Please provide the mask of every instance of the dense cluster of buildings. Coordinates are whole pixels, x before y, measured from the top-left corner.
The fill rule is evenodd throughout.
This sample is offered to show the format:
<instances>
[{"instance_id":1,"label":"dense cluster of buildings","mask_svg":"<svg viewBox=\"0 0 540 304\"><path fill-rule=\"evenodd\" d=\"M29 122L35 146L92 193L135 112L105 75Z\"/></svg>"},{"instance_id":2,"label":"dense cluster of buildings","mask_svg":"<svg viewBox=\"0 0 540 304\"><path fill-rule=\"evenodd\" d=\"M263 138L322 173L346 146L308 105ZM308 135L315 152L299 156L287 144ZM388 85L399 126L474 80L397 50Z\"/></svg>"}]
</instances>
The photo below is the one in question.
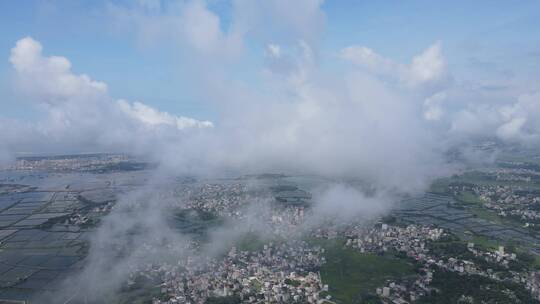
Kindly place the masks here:
<instances>
[{"instance_id":1,"label":"dense cluster of buildings","mask_svg":"<svg viewBox=\"0 0 540 304\"><path fill-rule=\"evenodd\" d=\"M317 270L325 260L322 255L324 248L309 246L306 242L295 241L290 243L264 245L264 248L258 251L245 251L232 248L225 257L200 259L187 258L181 260L175 265L164 264L159 266L151 265L132 274L133 278L141 275L157 277L161 282L161 296L154 298L154 303L204 303L211 297L236 297L243 303L319 303L325 300L320 294L329 288L322 284L320 276Z\"/></svg>"},{"instance_id":2,"label":"dense cluster of buildings","mask_svg":"<svg viewBox=\"0 0 540 304\"><path fill-rule=\"evenodd\" d=\"M540 176L539 168L538 166L520 162L501 162L499 166L488 171L488 173L495 177L496 181L501 181L520 182L529 183Z\"/></svg>"},{"instance_id":3,"label":"dense cluster of buildings","mask_svg":"<svg viewBox=\"0 0 540 304\"><path fill-rule=\"evenodd\" d=\"M425 245L427 240L438 240L443 234L443 230L431 227L424 227L416 225L410 225L405 227L393 226L384 223L376 226L367 228L361 227L357 227L346 232L347 240L346 245L364 252L383 252L392 249L408 253L409 255L418 259L424 257L427 251Z\"/></svg>"},{"instance_id":4,"label":"dense cluster of buildings","mask_svg":"<svg viewBox=\"0 0 540 304\"><path fill-rule=\"evenodd\" d=\"M287 242L260 244L262 248L255 250L244 250L234 247L224 256L209 258L191 258L180 259L177 264L148 265L132 273L133 283L138 276L151 277L161 282L161 296L154 298L154 303L205 303L209 298L220 297L233 297L244 303L321 303L325 301L331 303L324 292L328 290L328 286L323 286L318 270L325 261L323 254L324 249L299 240L292 240ZM243 183L201 183L200 186L182 188L178 196L183 198L178 207L182 209L200 210L238 221L252 215L246 205L249 201L253 206L262 198L249 196L250 189ZM267 201L263 199L261 208L257 208L258 225L268 227L273 235L285 235L300 223L304 215L304 207L286 206L279 208L270 208ZM193 244L193 248L199 248L198 244Z\"/></svg>"},{"instance_id":5,"label":"dense cluster of buildings","mask_svg":"<svg viewBox=\"0 0 540 304\"><path fill-rule=\"evenodd\" d=\"M86 154L84 155L72 155L48 157L23 157L18 159L11 165L6 168L0 168L0 169L15 170L30 170L57 172L70 172L74 171L83 172L92 172L113 164L118 164L132 160L132 158L124 154Z\"/></svg>"},{"instance_id":6,"label":"dense cluster of buildings","mask_svg":"<svg viewBox=\"0 0 540 304\"><path fill-rule=\"evenodd\" d=\"M496 211L499 215L504 217L509 216L516 216L523 220L526 223L532 220L533 222L540 219L540 194L522 191L515 191L511 186L484 186L482 187L477 187L475 192L480 198L486 208Z\"/></svg>"},{"instance_id":7,"label":"dense cluster of buildings","mask_svg":"<svg viewBox=\"0 0 540 304\"><path fill-rule=\"evenodd\" d=\"M195 264L198 268L186 265L166 266L150 271L163 280L162 291L163 296L154 303L202 303L210 297L237 296L242 303L331 303L333 299L327 294L328 286L323 285L317 270L325 261L324 250L301 242L278 245L268 245L261 251L239 251L233 248L223 260L213 259L204 263ZM406 258L417 261L420 267L416 278L400 281L390 281L373 291L386 303L413 303L433 290L431 284L435 271L449 271L464 275L478 275L494 280L507 280L524 285L537 299L540 294L540 278L535 271L511 271L508 266L517 259L515 252L505 252L503 247L493 251L480 248L469 242L467 248L467 257L442 255L431 250L429 244L439 241L448 235L444 230L433 226L412 225L398 226L382 223L357 225L312 227L311 236L317 238L330 238L345 237L344 246L365 253L383 254L388 251L400 253ZM249 201L248 188L241 183L224 184L204 184L198 192L192 192L185 208L200 209L237 219L246 217L245 201ZM285 205L278 208L271 208L259 214L261 223L271 228L273 234L286 236L303 224L310 211L301 205ZM475 187L468 189L452 189L456 191L471 191L481 196L489 197L488 187ZM509 192L508 188L502 187L494 192L501 197L521 200ZM499 267L509 274L502 276L500 271L491 269Z\"/></svg>"},{"instance_id":8,"label":"dense cluster of buildings","mask_svg":"<svg viewBox=\"0 0 540 304\"><path fill-rule=\"evenodd\" d=\"M257 225L267 227L275 235L289 236L298 231L298 226L305 222L306 208L303 204L297 204L275 203L269 192L265 193L254 187L251 188L244 183L238 183L224 183L220 184L210 183L202 183L201 187L191 188L182 188L178 194L182 198L178 206L180 209L189 210L200 210L214 214L218 217L232 219L236 221L248 220L248 218L256 217L258 221Z\"/></svg>"},{"instance_id":9,"label":"dense cluster of buildings","mask_svg":"<svg viewBox=\"0 0 540 304\"><path fill-rule=\"evenodd\" d=\"M200 210L214 213L220 216L233 217L235 218L240 216L240 212L239 209L246 204L246 199L248 195L246 185L242 183L203 183L200 187L192 188L191 187L183 188L179 196L185 199L181 202L182 208Z\"/></svg>"},{"instance_id":10,"label":"dense cluster of buildings","mask_svg":"<svg viewBox=\"0 0 540 304\"><path fill-rule=\"evenodd\" d=\"M456 194L464 191L468 191L479 197L484 207L495 212L502 217L511 217L518 220L528 227L540 224L540 193L538 192L525 190L517 186L479 185L462 185L450 187Z\"/></svg>"}]
</instances>

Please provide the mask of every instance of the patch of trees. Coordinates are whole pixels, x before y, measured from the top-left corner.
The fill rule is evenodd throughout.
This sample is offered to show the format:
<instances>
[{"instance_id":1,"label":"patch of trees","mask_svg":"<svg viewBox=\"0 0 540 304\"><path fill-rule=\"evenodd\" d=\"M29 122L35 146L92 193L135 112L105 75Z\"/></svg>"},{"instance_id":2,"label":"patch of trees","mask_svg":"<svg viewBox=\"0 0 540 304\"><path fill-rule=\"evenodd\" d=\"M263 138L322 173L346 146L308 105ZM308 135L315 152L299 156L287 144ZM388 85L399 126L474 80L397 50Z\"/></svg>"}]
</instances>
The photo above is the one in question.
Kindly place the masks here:
<instances>
[{"instance_id":1,"label":"patch of trees","mask_svg":"<svg viewBox=\"0 0 540 304\"><path fill-rule=\"evenodd\" d=\"M287 278L288 279L285 279L284 283L288 285L290 285L296 287L300 286L301 283L300 282L296 280L292 280Z\"/></svg>"},{"instance_id":2,"label":"patch of trees","mask_svg":"<svg viewBox=\"0 0 540 304\"><path fill-rule=\"evenodd\" d=\"M241 300L239 296L233 295L234 296L215 297L210 297L206 300L205 304L236 304L241 303Z\"/></svg>"}]
</instances>

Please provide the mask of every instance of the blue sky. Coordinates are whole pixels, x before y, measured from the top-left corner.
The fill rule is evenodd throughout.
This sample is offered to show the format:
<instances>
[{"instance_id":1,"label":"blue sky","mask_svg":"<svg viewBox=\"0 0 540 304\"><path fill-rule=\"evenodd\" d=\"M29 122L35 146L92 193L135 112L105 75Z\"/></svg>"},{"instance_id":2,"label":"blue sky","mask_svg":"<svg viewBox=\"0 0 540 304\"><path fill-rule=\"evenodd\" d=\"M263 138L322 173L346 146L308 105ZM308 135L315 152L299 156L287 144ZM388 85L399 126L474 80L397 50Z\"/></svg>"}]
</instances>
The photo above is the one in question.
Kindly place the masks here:
<instances>
[{"instance_id":1,"label":"blue sky","mask_svg":"<svg viewBox=\"0 0 540 304\"><path fill-rule=\"evenodd\" d=\"M436 41L441 41L445 57L453 74L460 79L505 79L509 77L537 82L540 76L540 1L326 1L322 6L326 19L324 29L317 42L324 57L322 65L333 66L332 54L349 45L364 45L397 62L406 63L414 56ZM106 82L113 97L140 100L163 110L201 118L212 117L212 111L185 84L190 72L182 68L182 59L175 54L182 50L155 48L141 45L132 33L119 32L115 30L106 8L111 3L118 6L127 5L128 1L25 1L0 1L0 58L0 106L4 116L16 118L32 117L31 108L26 104L21 105L20 97L13 93L11 79L13 71L8 59L10 50L18 39L29 36L43 43L45 55L58 55L66 57L71 61L73 72L88 74L94 79ZM231 18L231 4L227 1L209 1L209 8L221 17L222 27L226 27ZM257 66L257 59L239 60L249 70L251 65ZM249 46L256 50L257 44Z\"/></svg>"}]
</instances>

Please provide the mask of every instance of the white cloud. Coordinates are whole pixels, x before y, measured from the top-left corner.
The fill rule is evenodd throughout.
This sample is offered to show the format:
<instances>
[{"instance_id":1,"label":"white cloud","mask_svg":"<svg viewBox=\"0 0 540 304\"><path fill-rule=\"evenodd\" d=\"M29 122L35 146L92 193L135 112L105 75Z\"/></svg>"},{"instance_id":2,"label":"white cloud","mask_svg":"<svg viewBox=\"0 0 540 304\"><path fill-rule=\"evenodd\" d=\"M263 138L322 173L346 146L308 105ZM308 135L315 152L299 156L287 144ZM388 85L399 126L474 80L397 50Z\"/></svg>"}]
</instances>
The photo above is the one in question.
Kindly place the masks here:
<instances>
[{"instance_id":1,"label":"white cloud","mask_svg":"<svg viewBox=\"0 0 540 304\"><path fill-rule=\"evenodd\" d=\"M186 130L213 127L210 121L201 121L191 118L169 114L139 102L131 104L125 100L119 101L115 100L108 95L106 84L92 79L84 74L78 75L71 72L71 63L67 58L56 56L43 56L41 44L29 36L18 41L11 51L10 61L15 71L18 89L32 100L38 109L44 113L43 119L24 125L18 122L9 122L0 120L1 138L6 144L0 153L5 156L9 153L32 150L44 152L61 152L66 149L70 151L95 151L128 150L134 152L138 150L150 151L157 145L161 145L175 138L181 138ZM14 129L22 129L14 132L23 136L12 136Z\"/></svg>"},{"instance_id":2,"label":"white cloud","mask_svg":"<svg viewBox=\"0 0 540 304\"><path fill-rule=\"evenodd\" d=\"M281 48L279 45L275 44L268 44L267 49L268 54L270 57L279 58L281 57Z\"/></svg>"},{"instance_id":3,"label":"white cloud","mask_svg":"<svg viewBox=\"0 0 540 304\"><path fill-rule=\"evenodd\" d=\"M442 103L447 99L447 95L445 91L439 92L425 99L424 104L424 117L426 120L437 121L441 119L444 114L443 106Z\"/></svg>"},{"instance_id":4,"label":"white cloud","mask_svg":"<svg viewBox=\"0 0 540 304\"><path fill-rule=\"evenodd\" d=\"M447 76L447 70L446 63L441 51L441 43L437 42L424 51L422 54L414 57L411 64L406 69L401 79L406 83L412 86L416 86L434 83L440 81L444 81Z\"/></svg>"},{"instance_id":5,"label":"white cloud","mask_svg":"<svg viewBox=\"0 0 540 304\"><path fill-rule=\"evenodd\" d=\"M300 41L304 41L310 45L314 45L323 28L325 21L325 15L321 7L324 0L237 0L231 1L231 22L224 22L218 14L211 10L211 4L204 0L188 0L180 2L172 2L157 4L153 1L140 1L138 5L108 4L108 13L116 27L121 30L134 32L142 43L147 46L180 46L183 51L190 50L190 56L207 59L226 59L233 58L238 59L243 52L246 38L266 46L271 43L275 45L282 44L294 44Z\"/></svg>"},{"instance_id":6,"label":"white cloud","mask_svg":"<svg viewBox=\"0 0 540 304\"><path fill-rule=\"evenodd\" d=\"M323 0L298 0L294 1L284 0L235 0L233 3L233 10L235 17L233 27L254 40L263 41L265 44L271 41L294 43L301 40L305 41L311 45L315 44L317 39L323 30L326 18L324 11L320 8L324 2Z\"/></svg>"},{"instance_id":7,"label":"white cloud","mask_svg":"<svg viewBox=\"0 0 540 304\"><path fill-rule=\"evenodd\" d=\"M208 53L219 51L234 50L240 48L240 39L233 33L229 35L222 31L221 26L220 17L208 9L203 1L190 1L185 7L179 17L181 24L181 32L186 39L196 50Z\"/></svg>"},{"instance_id":8,"label":"white cloud","mask_svg":"<svg viewBox=\"0 0 540 304\"><path fill-rule=\"evenodd\" d=\"M402 96L409 96L411 101L418 100L418 105L424 119L431 122L431 127L435 127L439 133L450 141L473 140L492 138L497 138L508 143L537 144L540 137L540 94L524 94L516 96L506 96L500 97L486 94L479 88L469 85L457 85L453 82L443 55L440 41L436 42L420 54L412 58L411 63L407 64L400 64L382 56L367 47L359 46L353 46L342 49L340 53L340 57L358 67L363 71L383 81L388 87L398 91Z\"/></svg>"},{"instance_id":9,"label":"white cloud","mask_svg":"<svg viewBox=\"0 0 540 304\"><path fill-rule=\"evenodd\" d=\"M441 51L441 42L436 42L419 55L415 56L410 64L400 64L393 61L378 54L370 48L363 46L350 46L345 48L340 51L340 57L372 73L392 79L396 79L404 86L413 89L430 89L435 86L436 87L447 84L449 77L446 63Z\"/></svg>"},{"instance_id":10,"label":"white cloud","mask_svg":"<svg viewBox=\"0 0 540 304\"><path fill-rule=\"evenodd\" d=\"M71 64L66 58L54 56L48 57L42 57L42 45L30 37L26 37L18 41L15 46L11 51L10 61L17 73L19 84L26 90L30 90L30 93L39 95L41 98L39 102L45 101L51 103L60 103L76 97L95 98L99 98L105 95L107 91L107 87L105 83L91 80L87 75L76 75L70 72Z\"/></svg>"},{"instance_id":11,"label":"white cloud","mask_svg":"<svg viewBox=\"0 0 540 304\"><path fill-rule=\"evenodd\" d=\"M536 93L532 94L524 94L519 97L516 103L498 108L501 118L501 124L497 130L496 133L501 139L513 142L524 142L528 144L537 144L540 137L540 93Z\"/></svg>"},{"instance_id":12,"label":"white cloud","mask_svg":"<svg viewBox=\"0 0 540 304\"><path fill-rule=\"evenodd\" d=\"M502 139L508 141L514 141L518 140L521 135L523 131L522 129L526 122L526 118L522 117L513 118L499 126L496 131L496 135Z\"/></svg>"},{"instance_id":13,"label":"white cloud","mask_svg":"<svg viewBox=\"0 0 540 304\"><path fill-rule=\"evenodd\" d=\"M173 2L168 5L154 5L152 0L149 4L145 2L129 7L112 4L108 4L108 12L115 25L119 28L126 31L134 31L138 38L144 45L161 47L166 46L180 46L185 50L192 50L192 56L200 56L208 58L214 56L222 58L234 57L243 51L243 33L235 28L224 29L220 16L210 10L204 0L190 0L182 2Z\"/></svg>"},{"instance_id":14,"label":"white cloud","mask_svg":"<svg viewBox=\"0 0 540 304\"><path fill-rule=\"evenodd\" d=\"M370 71L378 74L381 73L385 74L395 72L395 70L399 68L395 63L388 59L378 54L371 49L364 46L350 46L341 50L340 53L341 58L349 61L358 66L361 66L366 68Z\"/></svg>"},{"instance_id":15,"label":"white cloud","mask_svg":"<svg viewBox=\"0 0 540 304\"><path fill-rule=\"evenodd\" d=\"M124 100L118 100L119 105L122 110L131 117L138 120L143 123L150 126L168 125L173 126L180 130L197 127L200 128L213 127L213 123L209 121L200 121L192 118L180 116L175 116L168 113L159 111L156 109L136 101L132 104Z\"/></svg>"},{"instance_id":16,"label":"white cloud","mask_svg":"<svg viewBox=\"0 0 540 304\"><path fill-rule=\"evenodd\" d=\"M320 217L317 222L321 222L330 218L338 218L340 222L352 220L356 222L375 217L385 213L391 205L391 197L375 196L368 196L361 191L352 187L341 184L333 184L317 195L317 202L313 207L313 213L315 217Z\"/></svg>"},{"instance_id":17,"label":"white cloud","mask_svg":"<svg viewBox=\"0 0 540 304\"><path fill-rule=\"evenodd\" d=\"M477 102L473 99L466 102L464 106L453 109L453 113L448 109L448 118L451 123L450 134L455 135L466 136L472 140L480 138L497 138L505 142L513 144L520 144L536 146L540 143L540 93L534 93L532 94L523 94L515 98L502 103L484 102Z\"/></svg>"}]
</instances>

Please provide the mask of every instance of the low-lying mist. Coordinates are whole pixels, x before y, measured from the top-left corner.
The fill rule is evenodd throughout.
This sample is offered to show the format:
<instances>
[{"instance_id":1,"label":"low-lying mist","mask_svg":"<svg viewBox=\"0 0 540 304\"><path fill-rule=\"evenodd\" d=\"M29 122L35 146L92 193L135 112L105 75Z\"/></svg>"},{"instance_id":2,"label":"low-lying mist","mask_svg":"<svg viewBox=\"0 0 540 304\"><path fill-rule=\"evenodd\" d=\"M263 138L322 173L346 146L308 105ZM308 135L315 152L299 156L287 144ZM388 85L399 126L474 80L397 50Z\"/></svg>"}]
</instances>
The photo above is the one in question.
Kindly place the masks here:
<instances>
[{"instance_id":1,"label":"low-lying mist","mask_svg":"<svg viewBox=\"0 0 540 304\"><path fill-rule=\"evenodd\" d=\"M136 274L148 269L168 265L198 264L201 269L212 266L207 262L219 258L244 241L250 246L272 242L286 243L309 238L314 231L353 223L357 225L375 220L389 210L393 199L399 199L371 191L367 193L359 185L330 182L326 179L314 177L317 182L307 187L313 196L306 205L290 205L276 200L268 186L282 182L283 177L273 177L261 180L253 177L220 179L211 178L189 183L180 183L173 177L160 172L158 176L137 189L120 195L112 210L89 235L88 253L81 265L81 269L72 271L60 284L57 291L42 295L36 300L41 303L105 303L118 300L130 280L136 280ZM205 210L200 204L214 200L225 199L231 208L200 214L196 211ZM174 220L180 213L195 221L188 223L187 229L178 226ZM213 192L209 189L220 188Z\"/></svg>"}]
</instances>

